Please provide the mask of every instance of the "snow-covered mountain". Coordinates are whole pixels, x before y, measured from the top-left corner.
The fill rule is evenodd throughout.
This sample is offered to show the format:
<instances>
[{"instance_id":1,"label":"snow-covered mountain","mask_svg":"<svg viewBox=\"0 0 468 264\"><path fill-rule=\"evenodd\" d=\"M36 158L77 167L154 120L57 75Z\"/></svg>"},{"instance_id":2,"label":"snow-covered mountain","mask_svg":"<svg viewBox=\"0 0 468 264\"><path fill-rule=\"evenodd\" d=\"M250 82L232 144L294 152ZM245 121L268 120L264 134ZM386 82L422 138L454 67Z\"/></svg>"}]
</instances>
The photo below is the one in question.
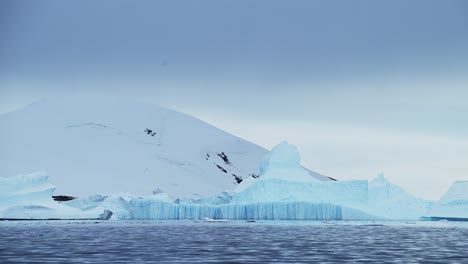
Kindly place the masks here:
<instances>
[{"instance_id":1,"label":"snow-covered mountain","mask_svg":"<svg viewBox=\"0 0 468 264\"><path fill-rule=\"evenodd\" d=\"M128 192L134 195L147 195L163 191L174 198L180 197L195 198L203 197L227 190L232 190L244 179L258 175L258 165L261 159L267 152L264 148L230 134L188 115L151 104L112 99L81 99L42 100L26 107L0 116L0 178L25 173L44 170L50 175L50 180L57 188L55 195L84 196L99 193L111 193ZM322 180L331 180L327 177L310 171L310 176Z\"/></svg>"}]
</instances>

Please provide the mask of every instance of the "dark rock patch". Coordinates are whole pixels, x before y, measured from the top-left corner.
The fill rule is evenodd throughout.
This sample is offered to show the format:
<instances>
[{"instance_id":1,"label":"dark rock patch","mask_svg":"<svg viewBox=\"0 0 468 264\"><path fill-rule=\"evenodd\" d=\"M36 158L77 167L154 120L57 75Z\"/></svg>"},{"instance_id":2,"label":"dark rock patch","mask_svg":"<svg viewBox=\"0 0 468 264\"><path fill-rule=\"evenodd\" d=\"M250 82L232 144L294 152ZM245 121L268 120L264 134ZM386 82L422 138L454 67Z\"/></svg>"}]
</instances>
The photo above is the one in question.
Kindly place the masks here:
<instances>
[{"instance_id":1,"label":"dark rock patch","mask_svg":"<svg viewBox=\"0 0 468 264\"><path fill-rule=\"evenodd\" d=\"M149 135L154 136L156 135L156 132L153 132L153 130L147 128L143 131Z\"/></svg>"},{"instance_id":2,"label":"dark rock patch","mask_svg":"<svg viewBox=\"0 0 468 264\"><path fill-rule=\"evenodd\" d=\"M66 201L68 201L76 199L76 197L63 195L58 195L56 196L52 196L52 197L54 200L55 201L61 202Z\"/></svg>"},{"instance_id":3,"label":"dark rock patch","mask_svg":"<svg viewBox=\"0 0 468 264\"><path fill-rule=\"evenodd\" d=\"M235 174L232 174L232 175L235 179L238 184L240 184L243 180L243 179Z\"/></svg>"},{"instance_id":4,"label":"dark rock patch","mask_svg":"<svg viewBox=\"0 0 468 264\"><path fill-rule=\"evenodd\" d=\"M216 165L219 169L225 173L227 173L227 170L226 170L222 167L218 165Z\"/></svg>"},{"instance_id":5,"label":"dark rock patch","mask_svg":"<svg viewBox=\"0 0 468 264\"><path fill-rule=\"evenodd\" d=\"M222 158L226 165L227 163L227 165L231 164L231 163L228 158L226 154L223 152L219 153L216 154L221 158Z\"/></svg>"}]
</instances>

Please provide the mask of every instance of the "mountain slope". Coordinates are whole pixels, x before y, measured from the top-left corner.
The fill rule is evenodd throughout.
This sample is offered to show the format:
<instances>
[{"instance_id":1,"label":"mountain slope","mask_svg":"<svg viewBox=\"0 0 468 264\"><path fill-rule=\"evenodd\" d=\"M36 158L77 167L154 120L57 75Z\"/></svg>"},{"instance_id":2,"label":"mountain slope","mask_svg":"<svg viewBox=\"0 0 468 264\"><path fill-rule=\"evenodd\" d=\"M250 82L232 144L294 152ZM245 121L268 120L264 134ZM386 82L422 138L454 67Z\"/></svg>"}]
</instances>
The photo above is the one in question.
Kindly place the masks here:
<instances>
[{"instance_id":1,"label":"mountain slope","mask_svg":"<svg viewBox=\"0 0 468 264\"><path fill-rule=\"evenodd\" d=\"M8 176L40 170L48 171L52 183L58 187L55 195L83 196L98 193L110 193L129 192L135 195L146 195L163 191L168 193L172 198L181 197L196 198L213 194L220 191L234 189L241 180L258 174L258 164L267 151L259 146L234 136L188 115L149 104L107 99L92 99L42 100L22 109L0 116L0 176ZM329 180L324 176L311 172L311 176L324 180Z\"/></svg>"}]
</instances>

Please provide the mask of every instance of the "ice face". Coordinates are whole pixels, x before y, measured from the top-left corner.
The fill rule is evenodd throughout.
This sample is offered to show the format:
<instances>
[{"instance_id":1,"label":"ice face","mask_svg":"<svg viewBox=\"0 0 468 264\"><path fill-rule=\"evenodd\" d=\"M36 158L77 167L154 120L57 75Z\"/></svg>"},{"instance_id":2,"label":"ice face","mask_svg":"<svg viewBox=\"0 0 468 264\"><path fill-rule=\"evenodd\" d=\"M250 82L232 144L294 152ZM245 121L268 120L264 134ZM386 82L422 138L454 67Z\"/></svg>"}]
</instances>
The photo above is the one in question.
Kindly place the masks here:
<instances>
[{"instance_id":1,"label":"ice face","mask_svg":"<svg viewBox=\"0 0 468 264\"><path fill-rule=\"evenodd\" d=\"M468 181L457 181L453 183L449 189L440 200L439 202L444 203L449 203L459 201L468 201Z\"/></svg>"},{"instance_id":2,"label":"ice face","mask_svg":"<svg viewBox=\"0 0 468 264\"><path fill-rule=\"evenodd\" d=\"M260 163L260 174L264 175L268 171L272 169L285 168L295 168L300 166L300 156L296 146L289 144L285 141L276 146L267 154L263 157Z\"/></svg>"},{"instance_id":3,"label":"ice face","mask_svg":"<svg viewBox=\"0 0 468 264\"><path fill-rule=\"evenodd\" d=\"M37 172L35 173L6 178L0 178L0 208L10 207L16 205L22 205L31 201L39 204L48 203L52 200L52 194L56 187L48 182L48 175L44 172Z\"/></svg>"},{"instance_id":4,"label":"ice face","mask_svg":"<svg viewBox=\"0 0 468 264\"><path fill-rule=\"evenodd\" d=\"M301 167L300 162L300 156L296 146L295 146L285 141L276 146L267 154L263 157L260 163L260 179L278 179L291 181L310 182L316 182L320 180L311 176L308 171Z\"/></svg>"},{"instance_id":5,"label":"ice face","mask_svg":"<svg viewBox=\"0 0 468 264\"><path fill-rule=\"evenodd\" d=\"M241 192L236 193L233 197L231 203L271 202L289 201L326 202L338 202L342 203L363 202L367 202L367 181L348 181L336 182L332 181L326 182L304 182L288 181L276 179L259 179L252 185Z\"/></svg>"},{"instance_id":6,"label":"ice face","mask_svg":"<svg viewBox=\"0 0 468 264\"><path fill-rule=\"evenodd\" d=\"M385 219L396 219L400 220L405 219L410 219L414 220L425 214L429 209L432 203L432 202L414 196L403 189L390 182L384 177L383 173L381 173L376 178L369 182L368 189L368 203L356 207L362 208L366 211L379 216Z\"/></svg>"},{"instance_id":7,"label":"ice face","mask_svg":"<svg viewBox=\"0 0 468 264\"><path fill-rule=\"evenodd\" d=\"M300 166L300 154L296 147L286 142L282 142L273 148L261 161L260 168L261 173L257 179L251 179L240 184L236 190L231 203L275 202L283 201L332 202L355 202L367 200L367 181L353 181L347 182L325 181L320 181L310 175L307 170Z\"/></svg>"},{"instance_id":8,"label":"ice face","mask_svg":"<svg viewBox=\"0 0 468 264\"><path fill-rule=\"evenodd\" d=\"M120 213L119 219L147 219L170 220L197 219L211 218L216 219L249 220L343 220L342 206L333 204L325 203L289 202L283 202L236 204L211 205L205 204L201 205L197 204L177 204L149 198L136 198L128 201L128 214ZM366 214L354 211L354 216L358 217ZM347 212L353 211L348 209Z\"/></svg>"},{"instance_id":9,"label":"ice face","mask_svg":"<svg viewBox=\"0 0 468 264\"><path fill-rule=\"evenodd\" d=\"M6 178L0 177L0 218L15 219L38 219L61 218L71 219L74 218L97 218L99 214L92 212L85 213L78 209L63 205L53 200L52 195L56 187L49 182L47 173L43 172L31 173L33 174L20 175Z\"/></svg>"},{"instance_id":10,"label":"ice face","mask_svg":"<svg viewBox=\"0 0 468 264\"><path fill-rule=\"evenodd\" d=\"M457 181L453 183L449 189L440 200L433 205L430 209L430 211L425 215L435 217L447 217L464 218L468 218L468 181Z\"/></svg>"}]
</instances>

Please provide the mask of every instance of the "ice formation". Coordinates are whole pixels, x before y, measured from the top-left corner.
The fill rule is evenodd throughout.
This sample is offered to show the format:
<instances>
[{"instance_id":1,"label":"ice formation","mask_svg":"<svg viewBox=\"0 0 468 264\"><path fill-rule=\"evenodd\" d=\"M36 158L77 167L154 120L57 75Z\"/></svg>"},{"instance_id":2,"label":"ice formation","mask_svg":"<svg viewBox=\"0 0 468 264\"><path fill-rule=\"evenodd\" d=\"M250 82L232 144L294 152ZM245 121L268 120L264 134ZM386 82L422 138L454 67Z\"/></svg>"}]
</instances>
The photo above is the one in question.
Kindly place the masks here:
<instances>
[{"instance_id":1,"label":"ice formation","mask_svg":"<svg viewBox=\"0 0 468 264\"><path fill-rule=\"evenodd\" d=\"M261 160L259 177L244 181L233 191L225 191L198 199L173 197L159 189L149 196L139 197L124 193L104 195L94 195L58 203L51 198L55 188L48 180L46 173L39 173L8 178L0 178L0 218L43 219L49 218L74 219L96 218L107 216L113 219L169 219L174 220L193 219L272 220L328 220L417 219L422 215L453 217L468 217L468 182L456 182L441 200L434 204L413 196L397 186L389 183L382 174L370 182L364 181L320 181L310 175L300 164L300 158L296 147L283 141Z\"/></svg>"},{"instance_id":2,"label":"ice formation","mask_svg":"<svg viewBox=\"0 0 468 264\"><path fill-rule=\"evenodd\" d=\"M320 181L310 176L306 170L300 166L300 158L299 153L296 147L286 142L282 142L263 158L260 165L260 177L242 183L237 187L236 192L232 199L231 203L278 202L300 202L323 203L348 203L363 202L367 200L367 181L345 181L341 182L335 181Z\"/></svg>"},{"instance_id":3,"label":"ice formation","mask_svg":"<svg viewBox=\"0 0 468 264\"><path fill-rule=\"evenodd\" d=\"M0 177L0 219L54 219L97 218L104 212L87 212L63 205L53 200L51 197L56 187L49 183L47 173L43 172L36 173L5 178Z\"/></svg>"},{"instance_id":4,"label":"ice formation","mask_svg":"<svg viewBox=\"0 0 468 264\"><path fill-rule=\"evenodd\" d=\"M418 198L407 192L401 188L389 182L382 173L376 177L376 178L369 182L368 189L368 202L357 206L357 208L361 208L373 214L385 219L417 219L428 211L433 202Z\"/></svg>"},{"instance_id":5,"label":"ice formation","mask_svg":"<svg viewBox=\"0 0 468 264\"><path fill-rule=\"evenodd\" d=\"M440 200L436 202L425 216L431 217L450 218L468 218L468 181L457 181L453 183L449 189Z\"/></svg>"},{"instance_id":6,"label":"ice formation","mask_svg":"<svg viewBox=\"0 0 468 264\"><path fill-rule=\"evenodd\" d=\"M300 158L296 147L284 142L277 146L261 160L259 178L242 182L234 192L224 192L198 200L188 199L177 199L175 203L166 197L160 197L152 196L140 198L130 198L125 200L124 205L120 209L126 208L123 213L118 211L116 216L125 219L200 219L204 218L221 219L268 220L331 220L354 219L374 219L375 217L350 206L354 203L367 202L367 181L337 182L333 181L323 182L316 179L300 166ZM108 198L104 198L99 205L95 203L97 199L87 198L64 202L85 210L88 199L100 209L106 209L104 205ZM102 196L96 198L101 201Z\"/></svg>"}]
</instances>

